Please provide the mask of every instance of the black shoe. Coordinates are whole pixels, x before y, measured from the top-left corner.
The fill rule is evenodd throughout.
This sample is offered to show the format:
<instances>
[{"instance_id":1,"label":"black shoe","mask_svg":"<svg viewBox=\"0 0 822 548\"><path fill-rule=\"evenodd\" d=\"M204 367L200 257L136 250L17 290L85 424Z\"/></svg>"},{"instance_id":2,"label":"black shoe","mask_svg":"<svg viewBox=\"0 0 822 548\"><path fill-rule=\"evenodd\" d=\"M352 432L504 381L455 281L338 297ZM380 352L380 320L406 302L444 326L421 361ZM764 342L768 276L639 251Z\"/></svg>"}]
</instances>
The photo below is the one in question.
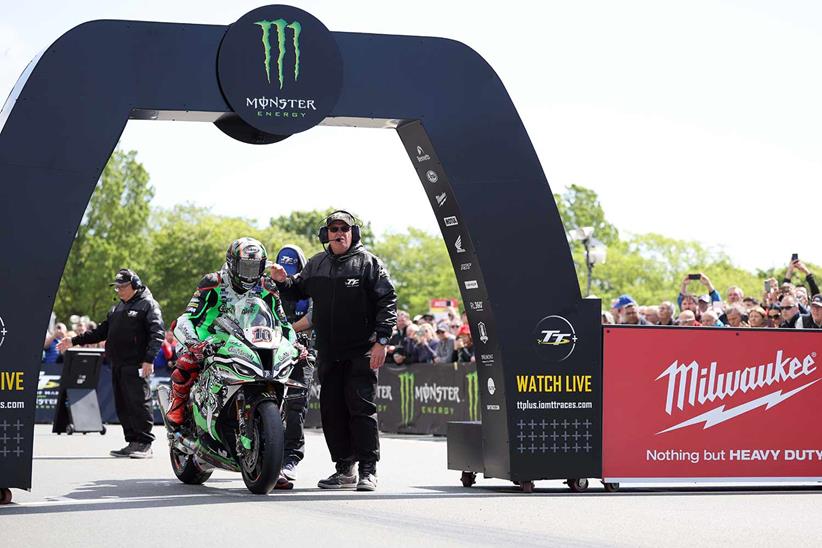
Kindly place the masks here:
<instances>
[{"instance_id":1,"label":"black shoe","mask_svg":"<svg viewBox=\"0 0 822 548\"><path fill-rule=\"evenodd\" d=\"M318 487L322 489L356 489L357 485L357 477L352 463L342 462L336 463L336 472L327 478L323 479L318 482Z\"/></svg>"},{"instance_id":2,"label":"black shoe","mask_svg":"<svg viewBox=\"0 0 822 548\"><path fill-rule=\"evenodd\" d=\"M123 457L129 457L133 451L135 447L136 443L134 442L129 442L126 446L118 450L114 450L110 451L110 455L116 457L122 458Z\"/></svg>"},{"instance_id":3,"label":"black shoe","mask_svg":"<svg viewBox=\"0 0 822 548\"><path fill-rule=\"evenodd\" d=\"M150 443L144 444L138 443L134 443L135 446L131 453L128 456L131 458L140 459L153 458L153 452Z\"/></svg>"},{"instance_id":4,"label":"black shoe","mask_svg":"<svg viewBox=\"0 0 822 548\"><path fill-rule=\"evenodd\" d=\"M361 464L359 468L359 480L356 486L357 491L375 491L377 486L376 465L369 463L367 464Z\"/></svg>"}]
</instances>

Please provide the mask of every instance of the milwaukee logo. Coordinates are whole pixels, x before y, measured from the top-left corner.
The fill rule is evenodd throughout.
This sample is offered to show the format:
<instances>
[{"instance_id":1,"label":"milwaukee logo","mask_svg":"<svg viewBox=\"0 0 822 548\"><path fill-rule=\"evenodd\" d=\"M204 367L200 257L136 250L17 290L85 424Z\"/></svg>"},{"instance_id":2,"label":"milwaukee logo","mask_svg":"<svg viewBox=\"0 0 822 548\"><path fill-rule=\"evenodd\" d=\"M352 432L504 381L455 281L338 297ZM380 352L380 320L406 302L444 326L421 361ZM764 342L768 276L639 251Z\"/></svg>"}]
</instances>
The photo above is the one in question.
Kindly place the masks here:
<instances>
[{"instance_id":1,"label":"milwaukee logo","mask_svg":"<svg viewBox=\"0 0 822 548\"><path fill-rule=\"evenodd\" d=\"M710 367L702 367L696 360L687 364L675 361L658 376L656 381L668 377L666 401L666 413L671 415L675 407L679 410L715 402L720 402L739 393L745 394L759 389L810 376L816 371L815 361L816 353L807 354L803 359L795 357L784 357L784 350L778 350L773 361L768 363L717 374L717 362L711 362ZM680 423L658 433L659 434L703 422L706 429L762 406L769 409L821 380L816 379L785 393L780 389L733 408L726 409L724 404L709 411Z\"/></svg>"}]
</instances>

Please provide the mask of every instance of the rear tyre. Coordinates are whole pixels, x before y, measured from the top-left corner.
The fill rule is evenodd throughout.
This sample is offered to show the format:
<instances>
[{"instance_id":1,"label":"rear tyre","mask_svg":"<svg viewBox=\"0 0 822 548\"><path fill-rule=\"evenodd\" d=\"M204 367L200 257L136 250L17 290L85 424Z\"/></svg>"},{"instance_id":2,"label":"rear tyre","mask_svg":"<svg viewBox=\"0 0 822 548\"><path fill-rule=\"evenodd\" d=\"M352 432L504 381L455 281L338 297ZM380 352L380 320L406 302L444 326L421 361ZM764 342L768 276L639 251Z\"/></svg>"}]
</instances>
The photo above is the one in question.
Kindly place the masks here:
<instances>
[{"instance_id":1,"label":"rear tyre","mask_svg":"<svg viewBox=\"0 0 822 548\"><path fill-rule=\"evenodd\" d=\"M214 469L205 469L201 467L193 456L182 452L172 446L170 449L170 458L173 470L177 478L183 483L193 485L200 485L209 479Z\"/></svg>"},{"instance_id":2,"label":"rear tyre","mask_svg":"<svg viewBox=\"0 0 822 548\"><path fill-rule=\"evenodd\" d=\"M279 410L273 401L263 401L256 407L251 428L252 443L251 449L244 457L240 458L242 477L249 491L255 494L268 494L274 487L281 471L284 452L284 432L282 420Z\"/></svg>"}]
</instances>

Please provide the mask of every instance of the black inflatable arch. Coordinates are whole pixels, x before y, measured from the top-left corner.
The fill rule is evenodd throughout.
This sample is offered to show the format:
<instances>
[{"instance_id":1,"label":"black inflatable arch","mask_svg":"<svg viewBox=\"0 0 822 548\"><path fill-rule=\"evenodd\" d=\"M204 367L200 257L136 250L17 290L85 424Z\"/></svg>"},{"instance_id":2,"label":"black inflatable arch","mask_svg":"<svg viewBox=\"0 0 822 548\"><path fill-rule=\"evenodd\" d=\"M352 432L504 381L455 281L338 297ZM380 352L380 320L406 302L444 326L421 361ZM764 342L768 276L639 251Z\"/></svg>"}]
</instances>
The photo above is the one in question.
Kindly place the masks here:
<instances>
[{"instance_id":1,"label":"black inflatable arch","mask_svg":"<svg viewBox=\"0 0 822 548\"><path fill-rule=\"evenodd\" d=\"M477 349L485 471L491 476L512 479L540 479L548 461L555 477L599 477L601 447L599 302L581 299L573 262L551 190L522 122L499 77L478 54L463 44L449 39L333 32L341 56L343 76L340 97L324 124L396 128L439 221L457 276L468 313ZM30 488L35 396L43 335L73 239L96 183L129 118L220 121L230 134L231 109L222 93L214 66L226 26L103 20L81 24L58 39L27 69L8 99L0 117L0 312L5 331L0 343L0 373L23 373L23 390L0 390L0 425L23 438L0 445L0 487ZM572 412L523 409L515 380L519 374L592 374L594 387L584 398L595 402L592 410ZM548 454L515 449L518 420L588 420L593 447L585 452ZM570 326L574 339L570 355L557 357L548 346L536 344L548 316L561 316ZM554 394L548 399L573 401L574 394ZM9 408L8 402L24 402L23 408ZM533 402L545 395L529 394Z\"/></svg>"}]
</instances>

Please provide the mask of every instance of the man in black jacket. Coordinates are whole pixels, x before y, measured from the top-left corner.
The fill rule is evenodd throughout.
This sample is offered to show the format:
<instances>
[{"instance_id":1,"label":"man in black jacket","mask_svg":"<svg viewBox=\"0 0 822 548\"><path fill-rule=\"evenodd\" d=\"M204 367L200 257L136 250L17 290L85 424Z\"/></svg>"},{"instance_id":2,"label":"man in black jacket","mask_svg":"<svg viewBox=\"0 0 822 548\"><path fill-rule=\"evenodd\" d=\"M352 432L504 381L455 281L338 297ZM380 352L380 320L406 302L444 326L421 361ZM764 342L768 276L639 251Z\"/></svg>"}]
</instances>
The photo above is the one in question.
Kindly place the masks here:
<instances>
[{"instance_id":1,"label":"man in black jacket","mask_svg":"<svg viewBox=\"0 0 822 548\"><path fill-rule=\"evenodd\" d=\"M57 347L61 352L74 345L92 344L105 340L107 356L112 365L112 376L115 407L128 445L121 449L109 452L114 457L150 458L152 454L151 443L155 440L152 433L153 419L150 387L148 379L153 370L153 362L162 344L165 332L160 309L148 288L144 286L135 272L121 268L112 284L121 301L109 311L107 318L95 329L74 337L63 339Z\"/></svg>"},{"instance_id":2,"label":"man in black jacket","mask_svg":"<svg viewBox=\"0 0 822 548\"><path fill-rule=\"evenodd\" d=\"M376 405L377 371L385 361L387 343L396 322L396 294L388 273L378 258L366 250L360 242L359 228L350 214L344 211L337 211L329 215L320 231L320 241L329 245L328 249L312 257L300 273L289 277L280 265L272 265L272 278L278 282L282 296L287 299L301 299L310 297L313 301L312 323L316 333L317 365L321 385L320 398L321 417L324 434L332 459L336 464L336 472L318 483L319 488L373 491L376 487L376 464L379 459L379 443ZM359 461L359 482L353 465Z\"/></svg>"}]
</instances>

